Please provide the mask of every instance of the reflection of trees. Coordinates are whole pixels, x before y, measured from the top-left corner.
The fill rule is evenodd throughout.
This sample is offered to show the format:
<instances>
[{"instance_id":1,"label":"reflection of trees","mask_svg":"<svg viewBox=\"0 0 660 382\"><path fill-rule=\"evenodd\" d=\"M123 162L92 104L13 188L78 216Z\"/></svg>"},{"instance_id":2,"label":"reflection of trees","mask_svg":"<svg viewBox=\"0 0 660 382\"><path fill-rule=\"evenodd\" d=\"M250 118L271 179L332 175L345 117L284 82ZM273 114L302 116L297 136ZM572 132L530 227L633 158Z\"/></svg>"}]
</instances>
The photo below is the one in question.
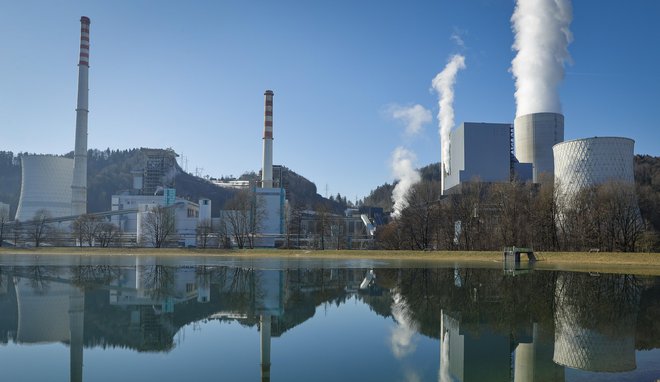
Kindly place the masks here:
<instances>
[{"instance_id":1,"label":"reflection of trees","mask_svg":"<svg viewBox=\"0 0 660 382\"><path fill-rule=\"evenodd\" d=\"M83 266L75 266L71 268L72 280L73 284L79 287L87 287L103 285L107 285L120 277L120 271L118 267L106 265L85 265Z\"/></svg>"},{"instance_id":2,"label":"reflection of trees","mask_svg":"<svg viewBox=\"0 0 660 382\"><path fill-rule=\"evenodd\" d=\"M579 326L584 328L595 329L605 334L618 334L613 332L620 330L622 326L633 328L638 310L641 291L640 279L633 275L603 274L598 277L591 276L585 273L573 273L565 272L559 277L556 287L555 302L558 310L566 312L570 311Z\"/></svg>"},{"instance_id":3,"label":"reflection of trees","mask_svg":"<svg viewBox=\"0 0 660 382\"><path fill-rule=\"evenodd\" d=\"M140 266L142 269L141 275L144 289L148 291L149 297L157 301L173 296L174 292L173 288L175 279L176 267L157 265L151 266Z\"/></svg>"},{"instance_id":4,"label":"reflection of trees","mask_svg":"<svg viewBox=\"0 0 660 382\"><path fill-rule=\"evenodd\" d=\"M58 277L60 273L60 268L56 267L34 265L36 266L25 266L17 267L13 270L15 274L28 279L32 288L33 288L36 294L45 294L49 292L51 279Z\"/></svg>"}]
</instances>

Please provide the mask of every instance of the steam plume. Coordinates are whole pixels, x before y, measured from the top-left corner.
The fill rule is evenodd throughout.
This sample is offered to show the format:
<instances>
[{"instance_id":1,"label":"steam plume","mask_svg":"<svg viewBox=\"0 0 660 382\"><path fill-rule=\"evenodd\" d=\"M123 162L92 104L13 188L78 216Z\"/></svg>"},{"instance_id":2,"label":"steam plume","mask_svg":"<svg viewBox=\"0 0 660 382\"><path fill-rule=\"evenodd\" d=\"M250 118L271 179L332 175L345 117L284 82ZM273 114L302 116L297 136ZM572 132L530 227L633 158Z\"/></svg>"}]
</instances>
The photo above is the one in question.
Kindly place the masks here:
<instances>
[{"instance_id":1,"label":"steam plume","mask_svg":"<svg viewBox=\"0 0 660 382\"><path fill-rule=\"evenodd\" d=\"M449 134L454 125L454 111L453 107L454 93L454 86L458 71L465 68L465 57L461 55L453 55L443 70L435 76L432 81L432 85L439 95L439 111L438 115L440 131L440 135L442 148L442 161L446 173L450 171L449 165L450 145L450 141Z\"/></svg>"},{"instance_id":2,"label":"steam plume","mask_svg":"<svg viewBox=\"0 0 660 382\"><path fill-rule=\"evenodd\" d=\"M564 65L570 61L570 55L567 49L573 38L569 28L572 18L572 8L570 0L518 0L515 9L511 18L512 28L515 34L515 40L512 48L517 51L517 55L512 61L511 71L515 79L516 90L515 95L517 107L516 116L540 112L548 112L561 113L561 108L558 92L558 86L564 75Z\"/></svg>"},{"instance_id":3,"label":"steam plume","mask_svg":"<svg viewBox=\"0 0 660 382\"><path fill-rule=\"evenodd\" d=\"M416 342L413 340L418 328L411 316L409 308L406 302L398 292L393 295L394 302L391 307L392 315L398 325L392 330L390 340L391 350L393 354L397 359L401 359L413 353L416 349Z\"/></svg>"},{"instance_id":4,"label":"steam plume","mask_svg":"<svg viewBox=\"0 0 660 382\"><path fill-rule=\"evenodd\" d=\"M402 147L397 147L392 154L392 171L395 177L398 181L392 193L392 199L394 203L392 216L396 218L400 217L401 213L408 205L407 196L412 186L421 180L421 176L415 168L414 164L416 157L414 153Z\"/></svg>"},{"instance_id":5,"label":"steam plume","mask_svg":"<svg viewBox=\"0 0 660 382\"><path fill-rule=\"evenodd\" d=\"M398 105L392 105L388 107L388 111L392 118L402 121L405 125L405 133L410 136L418 134L421 130L423 125L431 122L432 118L430 111L418 104L409 107Z\"/></svg>"}]
</instances>

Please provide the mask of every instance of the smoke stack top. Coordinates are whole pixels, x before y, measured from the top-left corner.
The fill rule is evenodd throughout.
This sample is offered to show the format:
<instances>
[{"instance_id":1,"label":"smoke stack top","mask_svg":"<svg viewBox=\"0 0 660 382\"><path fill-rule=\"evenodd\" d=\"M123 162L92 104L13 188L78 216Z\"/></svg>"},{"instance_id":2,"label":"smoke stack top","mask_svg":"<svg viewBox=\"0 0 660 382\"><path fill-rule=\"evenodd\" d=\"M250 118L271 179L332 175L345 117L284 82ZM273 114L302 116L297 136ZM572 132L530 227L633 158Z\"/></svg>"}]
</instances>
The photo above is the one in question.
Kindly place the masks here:
<instances>
[{"instance_id":1,"label":"smoke stack top","mask_svg":"<svg viewBox=\"0 0 660 382\"><path fill-rule=\"evenodd\" d=\"M89 36L90 28L90 22L91 24L90 17L82 16L80 20L81 24L81 31L80 54L79 65L89 66L90 34Z\"/></svg>"},{"instance_id":2,"label":"smoke stack top","mask_svg":"<svg viewBox=\"0 0 660 382\"><path fill-rule=\"evenodd\" d=\"M273 100L274 92L271 90L266 90L264 94L264 121L263 144L262 179L262 188L272 188L273 181L272 178L273 156Z\"/></svg>"}]
</instances>

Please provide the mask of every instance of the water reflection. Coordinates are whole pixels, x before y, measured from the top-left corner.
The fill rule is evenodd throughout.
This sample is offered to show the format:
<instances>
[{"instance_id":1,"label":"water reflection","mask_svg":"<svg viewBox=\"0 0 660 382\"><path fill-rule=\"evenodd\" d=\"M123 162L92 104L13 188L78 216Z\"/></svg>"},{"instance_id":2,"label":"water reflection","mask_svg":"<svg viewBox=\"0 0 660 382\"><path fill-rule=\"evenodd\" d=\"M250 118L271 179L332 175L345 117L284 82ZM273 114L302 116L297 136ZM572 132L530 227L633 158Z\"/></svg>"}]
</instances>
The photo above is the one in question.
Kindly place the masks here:
<instances>
[{"instance_id":1,"label":"water reflection","mask_svg":"<svg viewBox=\"0 0 660 382\"><path fill-rule=\"evenodd\" d=\"M636 369L635 350L658 348L660 341L660 331L655 323L660 311L660 284L657 279L622 275L594 275L564 272L532 272L511 277L499 270L450 268L432 269L260 269L236 266L172 266L163 264L158 258L138 257L134 266L22 266L0 267L0 343L31 344L62 343L69 344L70 381L83 381L83 349L120 347L140 352L170 352L175 346L176 333L184 326L203 320L210 322L236 322L259 331L261 380L269 382L271 375L271 341L313 318L319 305L330 303L340 306L350 299L366 304L377 317L385 317L395 322L386 333L390 354L399 361L416 359L419 334L438 341L435 377L440 381L502 381L529 382L565 380L565 368L597 372L622 372ZM409 378L423 379L411 369ZM365 370L381 366L365 363Z\"/></svg>"}]
</instances>

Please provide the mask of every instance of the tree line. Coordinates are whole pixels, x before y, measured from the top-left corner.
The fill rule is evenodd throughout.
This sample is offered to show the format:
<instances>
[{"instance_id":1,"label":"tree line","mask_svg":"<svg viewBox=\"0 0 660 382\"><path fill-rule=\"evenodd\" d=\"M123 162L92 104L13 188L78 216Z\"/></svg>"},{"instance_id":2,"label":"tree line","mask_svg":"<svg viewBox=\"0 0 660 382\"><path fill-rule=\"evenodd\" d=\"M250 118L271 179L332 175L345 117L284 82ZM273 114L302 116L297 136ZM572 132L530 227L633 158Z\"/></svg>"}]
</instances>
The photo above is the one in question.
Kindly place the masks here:
<instances>
[{"instance_id":1,"label":"tree line","mask_svg":"<svg viewBox=\"0 0 660 382\"><path fill-rule=\"evenodd\" d=\"M638 206L639 197L634 185L611 182L585 189L571 197L555 192L551 179L537 184L516 182L506 183L492 183L472 182L463 184L461 193L441 197L439 182L421 182L414 186L407 197L409 205L402 213L401 217L378 229L376 239L379 248L388 249L431 250L498 250L506 246L524 246L546 251L581 251L594 249L600 251L652 251L658 248L658 235L648 215L643 215Z\"/></svg>"}]
</instances>

